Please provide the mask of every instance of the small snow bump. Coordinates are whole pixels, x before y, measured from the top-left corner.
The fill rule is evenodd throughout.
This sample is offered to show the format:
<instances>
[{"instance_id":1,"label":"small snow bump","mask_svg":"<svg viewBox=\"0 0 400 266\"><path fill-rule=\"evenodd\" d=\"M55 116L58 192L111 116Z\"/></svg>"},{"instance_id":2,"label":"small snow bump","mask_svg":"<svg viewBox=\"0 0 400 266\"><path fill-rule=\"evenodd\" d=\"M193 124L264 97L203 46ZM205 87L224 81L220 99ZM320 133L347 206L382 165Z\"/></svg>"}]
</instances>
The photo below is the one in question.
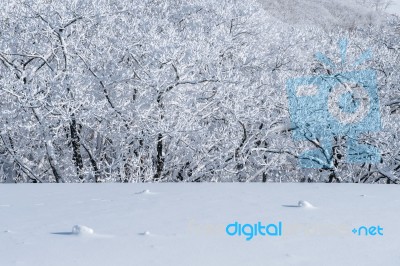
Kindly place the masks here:
<instances>
[{"instance_id":1,"label":"small snow bump","mask_svg":"<svg viewBox=\"0 0 400 266\"><path fill-rule=\"evenodd\" d=\"M135 193L138 194L151 194L150 190L148 189Z\"/></svg>"},{"instance_id":2,"label":"small snow bump","mask_svg":"<svg viewBox=\"0 0 400 266\"><path fill-rule=\"evenodd\" d=\"M77 235L90 235L94 234L94 230L86 226L80 225L77 225L73 226L72 230L72 234Z\"/></svg>"},{"instance_id":3,"label":"small snow bump","mask_svg":"<svg viewBox=\"0 0 400 266\"><path fill-rule=\"evenodd\" d=\"M304 200L300 200L298 203L298 206L304 208L314 208L314 206L310 203L309 202Z\"/></svg>"},{"instance_id":4,"label":"small snow bump","mask_svg":"<svg viewBox=\"0 0 400 266\"><path fill-rule=\"evenodd\" d=\"M146 231L139 234L140 235L145 236L149 236L150 234L150 232L148 231Z\"/></svg>"}]
</instances>

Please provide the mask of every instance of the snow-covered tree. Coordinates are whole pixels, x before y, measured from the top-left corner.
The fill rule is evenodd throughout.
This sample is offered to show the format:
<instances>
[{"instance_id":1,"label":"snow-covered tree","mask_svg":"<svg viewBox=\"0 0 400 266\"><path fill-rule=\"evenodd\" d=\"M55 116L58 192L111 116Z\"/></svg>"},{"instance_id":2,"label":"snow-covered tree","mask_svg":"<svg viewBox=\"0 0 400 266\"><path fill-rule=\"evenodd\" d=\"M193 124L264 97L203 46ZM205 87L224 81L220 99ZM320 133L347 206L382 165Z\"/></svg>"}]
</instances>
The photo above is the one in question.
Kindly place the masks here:
<instances>
[{"instance_id":1,"label":"snow-covered tree","mask_svg":"<svg viewBox=\"0 0 400 266\"><path fill-rule=\"evenodd\" d=\"M19 0L5 3L0 11L0 174L3 181L10 182L134 182L268 181L395 182L400 169L398 140L399 102L399 19L395 17L384 18L380 24L356 24L351 27L318 25L297 27L274 17L255 0L193 1L168 0L122 1L99 0L93 1ZM365 66L377 70L383 128L382 132L363 134L362 141L374 144L382 151L382 164L348 165L340 155L346 144L339 136L336 140L335 166L331 169L303 170L298 165L299 153L316 144L311 141L295 142L292 138L293 126L290 122L286 90L286 81L294 77L325 74L331 70L313 58L316 52L323 52L333 60L337 60L337 42L344 37L349 40L349 58L356 59L364 50L371 49L374 56Z\"/></svg>"}]
</instances>

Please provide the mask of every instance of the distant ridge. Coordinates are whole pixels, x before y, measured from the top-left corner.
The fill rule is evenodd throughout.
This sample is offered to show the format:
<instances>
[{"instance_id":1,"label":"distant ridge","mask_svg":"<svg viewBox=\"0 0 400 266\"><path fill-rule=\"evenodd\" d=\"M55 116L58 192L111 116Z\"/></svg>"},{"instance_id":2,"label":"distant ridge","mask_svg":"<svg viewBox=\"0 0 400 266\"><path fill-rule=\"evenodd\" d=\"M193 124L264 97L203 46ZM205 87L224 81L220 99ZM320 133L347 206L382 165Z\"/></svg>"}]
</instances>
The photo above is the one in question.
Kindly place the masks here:
<instances>
[{"instance_id":1,"label":"distant ridge","mask_svg":"<svg viewBox=\"0 0 400 266\"><path fill-rule=\"evenodd\" d=\"M328 28L337 27L352 28L356 26L380 23L380 19L385 13L373 9L359 3L359 1L353 0L345 1L347 0L288 0L259 0L265 9L268 15L285 23L295 27L314 26Z\"/></svg>"}]
</instances>

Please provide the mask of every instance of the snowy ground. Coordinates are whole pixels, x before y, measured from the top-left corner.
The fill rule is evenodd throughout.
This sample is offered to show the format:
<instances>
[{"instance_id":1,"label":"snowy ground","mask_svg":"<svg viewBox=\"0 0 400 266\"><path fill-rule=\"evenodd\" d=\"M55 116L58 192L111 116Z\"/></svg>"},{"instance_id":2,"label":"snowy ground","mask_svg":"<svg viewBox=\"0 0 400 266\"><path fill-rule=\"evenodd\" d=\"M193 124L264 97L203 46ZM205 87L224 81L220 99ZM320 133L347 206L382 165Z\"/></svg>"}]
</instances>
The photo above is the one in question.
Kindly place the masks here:
<instances>
[{"instance_id":1,"label":"snowy ground","mask_svg":"<svg viewBox=\"0 0 400 266\"><path fill-rule=\"evenodd\" d=\"M99 266L160 265L186 266L257 265L342 265L400 265L400 186L382 185L332 184L151 184L129 185L124 184L88 185L72 184L56 185L52 184L32 185L0 185L0 265L56 266L71 265ZM246 241L244 236L227 236L224 227L236 221L240 223L282 223L282 236L254 236L252 240ZM380 225L383 235L368 236L353 234L352 230L363 225L367 227Z\"/></svg>"}]
</instances>

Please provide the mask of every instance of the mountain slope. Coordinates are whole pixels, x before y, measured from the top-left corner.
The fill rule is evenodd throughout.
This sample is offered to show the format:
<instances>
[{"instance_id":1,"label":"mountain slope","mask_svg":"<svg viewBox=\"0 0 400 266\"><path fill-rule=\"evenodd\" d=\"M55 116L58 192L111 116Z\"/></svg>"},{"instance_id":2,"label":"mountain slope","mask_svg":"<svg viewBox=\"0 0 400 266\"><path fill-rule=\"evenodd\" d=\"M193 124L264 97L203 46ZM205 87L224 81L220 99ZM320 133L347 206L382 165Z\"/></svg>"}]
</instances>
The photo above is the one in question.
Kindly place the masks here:
<instances>
[{"instance_id":1,"label":"mountain slope","mask_svg":"<svg viewBox=\"0 0 400 266\"><path fill-rule=\"evenodd\" d=\"M350 1L337 0L333 1L325 0L260 0L267 12L269 14L276 19L294 26L321 26L327 28L338 26L349 28L359 25L373 23L377 23L382 13L374 11L373 9L361 4L354 0Z\"/></svg>"}]
</instances>

